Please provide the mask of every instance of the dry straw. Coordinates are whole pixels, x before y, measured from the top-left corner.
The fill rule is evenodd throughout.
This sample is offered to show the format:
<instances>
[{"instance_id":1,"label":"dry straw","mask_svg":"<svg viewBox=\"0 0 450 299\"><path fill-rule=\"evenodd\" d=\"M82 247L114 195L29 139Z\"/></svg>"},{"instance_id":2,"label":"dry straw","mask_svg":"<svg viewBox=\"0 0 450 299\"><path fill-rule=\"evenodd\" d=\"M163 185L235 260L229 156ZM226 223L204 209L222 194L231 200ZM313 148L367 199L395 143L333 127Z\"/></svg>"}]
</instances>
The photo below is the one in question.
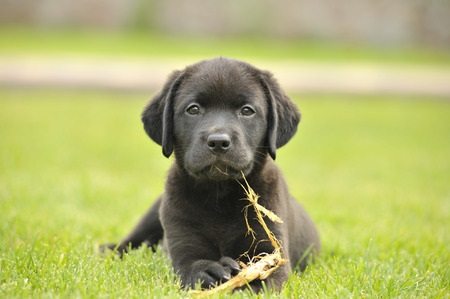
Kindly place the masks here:
<instances>
[{"instance_id":1,"label":"dry straw","mask_svg":"<svg viewBox=\"0 0 450 299\"><path fill-rule=\"evenodd\" d=\"M245 185L239 183L242 187L249 203L244 210L244 216L247 229L247 234L251 234L255 241L255 232L250 225L248 219L248 209L252 207L255 212L257 220L260 224L265 232L274 249L273 253L262 253L252 258L249 263L245 264L241 263L242 270L235 276L226 282L208 290L200 291L191 291L192 295L197 298L206 297L220 293L229 292L237 288L244 286L257 279L263 280L269 277L274 271L287 262L282 255L281 245L279 241L270 230L264 220L264 216L276 223L282 223L282 220L274 213L258 203L259 196L255 192L248 183L244 175L242 173ZM243 253L245 256L247 253Z\"/></svg>"}]
</instances>

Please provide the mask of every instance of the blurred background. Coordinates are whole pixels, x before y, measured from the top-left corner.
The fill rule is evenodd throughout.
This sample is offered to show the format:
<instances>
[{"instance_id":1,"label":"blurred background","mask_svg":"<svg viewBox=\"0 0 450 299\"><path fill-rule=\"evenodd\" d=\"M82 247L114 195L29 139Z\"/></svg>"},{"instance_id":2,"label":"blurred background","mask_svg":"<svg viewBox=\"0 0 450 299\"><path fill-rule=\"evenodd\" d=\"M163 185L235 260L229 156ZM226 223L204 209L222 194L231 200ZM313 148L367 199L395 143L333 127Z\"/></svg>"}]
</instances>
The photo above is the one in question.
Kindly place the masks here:
<instances>
[{"instance_id":1,"label":"blurred background","mask_svg":"<svg viewBox=\"0 0 450 299\"><path fill-rule=\"evenodd\" d=\"M420 0L414 1L402 0L390 1L348 0L337 3L332 1L297 0L263 1L251 0L245 1L231 0L226 2L215 0L206 2L199 0L188 1L174 0L129 0L66 1L50 0L2 0L1 22L6 25L29 25L35 27L79 27L87 29L98 28L113 30L152 30L170 34L202 36L258 35L259 36L324 39L367 42L374 44L419 44L423 43L448 47L449 39L449 2L440 0Z\"/></svg>"},{"instance_id":2,"label":"blurred background","mask_svg":"<svg viewBox=\"0 0 450 299\"><path fill-rule=\"evenodd\" d=\"M258 1L254 0L238 1L129 0L64 1L52 0L0 0L0 84L22 86L64 86L98 88L152 90L158 88L171 70L199 60L219 56L227 56L248 61L272 70L286 88L298 92L383 92L450 95L449 72L442 69L450 66L450 1L440 0L382 0L378 1L364 0L327 1L304 0Z\"/></svg>"}]
</instances>

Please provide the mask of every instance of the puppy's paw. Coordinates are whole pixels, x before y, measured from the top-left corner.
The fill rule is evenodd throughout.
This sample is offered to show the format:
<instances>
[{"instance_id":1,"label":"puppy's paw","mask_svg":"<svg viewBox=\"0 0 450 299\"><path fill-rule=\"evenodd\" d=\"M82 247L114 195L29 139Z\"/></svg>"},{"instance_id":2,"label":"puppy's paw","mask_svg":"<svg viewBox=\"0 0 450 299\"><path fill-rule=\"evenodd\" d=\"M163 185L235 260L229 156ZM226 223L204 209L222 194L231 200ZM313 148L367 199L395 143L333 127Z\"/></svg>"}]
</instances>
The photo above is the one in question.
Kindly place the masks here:
<instances>
[{"instance_id":1,"label":"puppy's paw","mask_svg":"<svg viewBox=\"0 0 450 299\"><path fill-rule=\"evenodd\" d=\"M223 256L219 261L219 262L224 268L229 269L230 272L232 276L234 276L239 273L241 269L238 263L233 259L229 257Z\"/></svg>"},{"instance_id":2,"label":"puppy's paw","mask_svg":"<svg viewBox=\"0 0 450 299\"><path fill-rule=\"evenodd\" d=\"M194 262L189 280L189 284L193 289L198 282L203 289L210 288L227 281L233 276L237 274L240 270L239 264L234 260L228 257L222 257L219 261L201 260Z\"/></svg>"}]
</instances>

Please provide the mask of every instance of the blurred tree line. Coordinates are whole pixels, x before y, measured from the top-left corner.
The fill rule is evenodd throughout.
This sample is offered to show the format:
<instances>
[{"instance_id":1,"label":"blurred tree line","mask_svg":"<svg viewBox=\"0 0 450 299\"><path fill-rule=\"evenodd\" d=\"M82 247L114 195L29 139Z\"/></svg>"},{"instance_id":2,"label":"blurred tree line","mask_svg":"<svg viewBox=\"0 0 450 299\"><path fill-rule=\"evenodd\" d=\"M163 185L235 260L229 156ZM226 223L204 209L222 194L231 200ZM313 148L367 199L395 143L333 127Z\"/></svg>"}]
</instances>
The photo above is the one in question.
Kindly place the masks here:
<instances>
[{"instance_id":1,"label":"blurred tree line","mask_svg":"<svg viewBox=\"0 0 450 299\"><path fill-rule=\"evenodd\" d=\"M220 37L235 36L306 39L362 43L392 46L410 45L423 45L450 48L450 0L264 0L87 0L0 0L0 26L29 26L47 28L69 28L148 31L184 36L216 36Z\"/></svg>"}]
</instances>

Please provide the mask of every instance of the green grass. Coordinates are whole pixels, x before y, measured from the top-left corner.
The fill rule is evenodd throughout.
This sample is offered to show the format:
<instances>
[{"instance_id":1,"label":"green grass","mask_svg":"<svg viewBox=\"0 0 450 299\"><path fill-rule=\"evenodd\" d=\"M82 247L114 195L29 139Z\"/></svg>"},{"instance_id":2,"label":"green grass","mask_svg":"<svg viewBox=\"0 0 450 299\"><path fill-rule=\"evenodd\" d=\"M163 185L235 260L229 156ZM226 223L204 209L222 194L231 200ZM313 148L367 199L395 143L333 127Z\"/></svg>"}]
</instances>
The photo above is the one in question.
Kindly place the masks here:
<instances>
[{"instance_id":1,"label":"green grass","mask_svg":"<svg viewBox=\"0 0 450 299\"><path fill-rule=\"evenodd\" d=\"M242 59L299 60L346 63L351 62L359 62L399 64L430 64L436 66L450 66L450 52L444 49L438 49L422 47L402 47L374 46L314 40L268 39L257 37L229 37L211 38L171 36L148 32L135 32L64 30L34 30L27 28L14 28L2 27L0 31L0 55L43 55L47 56L70 55L85 55L105 57L140 57L157 59L179 57L189 57L195 59L219 56L237 57Z\"/></svg>"},{"instance_id":2,"label":"green grass","mask_svg":"<svg viewBox=\"0 0 450 299\"><path fill-rule=\"evenodd\" d=\"M2 89L0 96L0 298L34 298L43 297L172 298L183 297L169 263L161 251L155 254L143 249L131 253L122 260L98 255L95 250L98 243L117 240L127 232L163 188L164 178L171 161L162 156L161 149L146 138L139 120L140 111L149 95L96 92ZM279 150L277 162L283 170L291 191L304 205L318 225L323 240L323 252L317 262L301 275L293 274L280 295L284 298L353 298L448 298L450 275L450 184L450 103L430 98L421 101L388 96L374 96L305 95L294 97L304 113L298 134L285 148ZM248 292L235 295L242 298L252 297ZM261 297L277 297L269 293Z\"/></svg>"}]
</instances>

